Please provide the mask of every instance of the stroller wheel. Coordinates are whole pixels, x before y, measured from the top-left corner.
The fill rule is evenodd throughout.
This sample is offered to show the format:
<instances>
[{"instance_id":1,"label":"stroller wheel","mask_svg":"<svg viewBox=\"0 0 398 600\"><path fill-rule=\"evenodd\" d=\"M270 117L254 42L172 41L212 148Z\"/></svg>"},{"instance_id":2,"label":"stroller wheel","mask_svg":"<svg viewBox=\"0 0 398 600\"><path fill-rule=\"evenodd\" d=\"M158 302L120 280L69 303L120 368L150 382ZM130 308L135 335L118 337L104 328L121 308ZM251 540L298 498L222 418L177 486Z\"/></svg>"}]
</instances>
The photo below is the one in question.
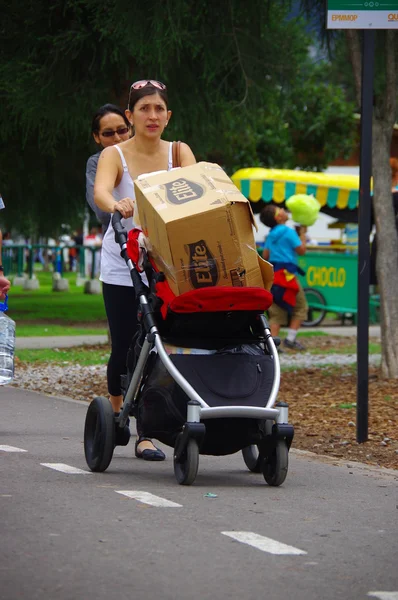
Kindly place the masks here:
<instances>
[{"instance_id":1,"label":"stroller wheel","mask_svg":"<svg viewBox=\"0 0 398 600\"><path fill-rule=\"evenodd\" d=\"M95 472L102 472L106 470L110 463L113 455L115 430L113 409L108 399L104 397L96 397L90 404L86 415L84 433L84 447L86 462L90 469Z\"/></svg>"},{"instance_id":2,"label":"stroller wheel","mask_svg":"<svg viewBox=\"0 0 398 600\"><path fill-rule=\"evenodd\" d=\"M263 473L265 481L271 486L280 486L284 481L287 475L288 467L288 448L286 442L283 440L279 440L273 449L271 455L264 460L263 465Z\"/></svg>"},{"instance_id":3,"label":"stroller wheel","mask_svg":"<svg viewBox=\"0 0 398 600\"><path fill-rule=\"evenodd\" d=\"M181 485L191 485L194 481L197 474L199 462L199 448L196 440L190 439L184 452L179 460L174 457L174 471L177 482ZM177 447L178 440L176 444Z\"/></svg>"},{"instance_id":4,"label":"stroller wheel","mask_svg":"<svg viewBox=\"0 0 398 600\"><path fill-rule=\"evenodd\" d=\"M263 470L263 457L260 457L259 449L257 445L251 445L242 449L243 460L250 471L254 473L261 473Z\"/></svg>"}]
</instances>

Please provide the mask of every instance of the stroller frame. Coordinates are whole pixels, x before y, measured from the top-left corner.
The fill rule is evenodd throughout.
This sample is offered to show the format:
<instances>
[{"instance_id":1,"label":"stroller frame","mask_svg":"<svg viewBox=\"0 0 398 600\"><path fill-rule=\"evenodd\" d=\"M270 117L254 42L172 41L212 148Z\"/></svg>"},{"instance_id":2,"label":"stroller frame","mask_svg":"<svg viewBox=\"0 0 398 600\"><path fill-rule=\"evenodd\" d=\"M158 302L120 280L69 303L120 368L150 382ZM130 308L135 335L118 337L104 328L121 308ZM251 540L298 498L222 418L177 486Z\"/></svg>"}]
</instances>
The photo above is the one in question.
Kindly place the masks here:
<instances>
[{"instance_id":1,"label":"stroller frame","mask_svg":"<svg viewBox=\"0 0 398 600\"><path fill-rule=\"evenodd\" d=\"M170 375L186 394L189 399L187 406L187 420L177 438L174 450L174 467L177 480L180 484L192 484L197 474L199 448L206 432L204 421L208 419L231 418L245 418L265 421L265 437L256 445L242 450L244 460L249 469L254 472L262 472L266 481L271 485L280 485L285 479L287 472L288 454L294 434L293 426L288 423L288 404L281 402L276 403L280 382L280 365L276 345L273 339L265 315L259 317L266 347L274 366L272 387L265 407L237 405L210 407L183 375L171 360L164 346L154 315L154 311L147 299L148 288L143 282L134 262L128 255L127 246L127 232L121 224L121 213L115 212L112 218L112 223L115 233L115 241L120 245L121 253L129 269L135 292L139 299L141 314L141 321L145 334L138 359L124 395L123 405L118 416L112 415L112 427L105 428L112 439L112 444L102 442L102 448L96 448L103 460L92 461L90 456L95 446L94 440L89 438L93 423L89 424L86 417L85 438L85 447L86 459L91 470L105 470L110 463L115 445L127 445L130 435L123 436L130 415L134 413L134 405L140 390L145 370L151 352L155 347L160 360ZM106 407L103 401L99 413ZM104 452L111 455L103 456ZM119 441L115 443L117 436Z\"/></svg>"}]
</instances>

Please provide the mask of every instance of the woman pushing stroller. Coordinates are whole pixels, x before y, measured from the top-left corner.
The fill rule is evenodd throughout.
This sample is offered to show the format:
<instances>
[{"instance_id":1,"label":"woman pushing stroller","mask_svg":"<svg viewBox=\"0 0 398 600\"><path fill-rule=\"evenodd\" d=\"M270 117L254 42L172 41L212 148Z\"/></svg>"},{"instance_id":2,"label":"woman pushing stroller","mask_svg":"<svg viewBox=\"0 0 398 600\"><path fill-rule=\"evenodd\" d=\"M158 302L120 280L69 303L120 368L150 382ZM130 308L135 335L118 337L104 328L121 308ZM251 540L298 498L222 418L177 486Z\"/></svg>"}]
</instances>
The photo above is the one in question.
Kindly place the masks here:
<instances>
[{"instance_id":1,"label":"woman pushing stroller","mask_svg":"<svg viewBox=\"0 0 398 600\"><path fill-rule=\"evenodd\" d=\"M102 210L109 213L120 212L124 219L123 226L129 231L136 226L133 219L135 194L133 181L141 174L162 170L169 170L173 167L172 152L172 143L162 140L162 134L167 126L172 114L168 107L168 98L166 86L161 82L154 80L140 80L131 85L126 116L134 129L134 137L119 144L103 149L99 159L94 191L95 204ZM102 282L104 300L111 338L111 352L107 369L107 378L109 397L114 412L119 414L123 401L121 386L121 376L126 373L126 360L130 344L138 326L137 318L138 300L135 295L130 273L125 261L120 255L120 247L115 241L112 223L110 223L103 239L100 278ZM146 460L157 461L166 459L164 453L154 446L141 427L140 419L137 417L137 439L135 447L135 455ZM197 162L188 144L180 143L180 166L188 166Z\"/></svg>"}]
</instances>

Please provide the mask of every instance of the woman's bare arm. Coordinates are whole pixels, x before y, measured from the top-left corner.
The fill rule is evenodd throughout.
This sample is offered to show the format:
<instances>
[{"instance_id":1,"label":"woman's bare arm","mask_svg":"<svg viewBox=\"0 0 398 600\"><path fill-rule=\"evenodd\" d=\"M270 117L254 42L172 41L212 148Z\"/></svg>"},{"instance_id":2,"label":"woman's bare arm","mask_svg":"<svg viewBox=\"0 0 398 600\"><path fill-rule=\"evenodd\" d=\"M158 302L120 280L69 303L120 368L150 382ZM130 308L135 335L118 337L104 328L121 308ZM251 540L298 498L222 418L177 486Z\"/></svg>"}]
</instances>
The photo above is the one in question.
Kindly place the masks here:
<instances>
[{"instance_id":1,"label":"woman's bare arm","mask_svg":"<svg viewBox=\"0 0 398 600\"><path fill-rule=\"evenodd\" d=\"M116 185L119 173L119 167L118 162L120 162L116 149L112 147L108 147L103 150L99 158L94 187L94 200L96 205L102 210L109 213L114 213L116 202L112 194L113 191Z\"/></svg>"},{"instance_id":2,"label":"woman's bare arm","mask_svg":"<svg viewBox=\"0 0 398 600\"><path fill-rule=\"evenodd\" d=\"M126 218L133 216L134 210L134 204L132 198L124 198L119 201L114 200L112 193L117 184L119 173L122 169L118 152L115 147L108 147L103 150L99 158L97 171L94 188L94 199L97 206L104 212L113 213L117 210Z\"/></svg>"},{"instance_id":3,"label":"woman's bare arm","mask_svg":"<svg viewBox=\"0 0 398 600\"><path fill-rule=\"evenodd\" d=\"M191 149L187 144L182 142L180 147L180 151L181 167L189 166L195 164L197 162L195 157Z\"/></svg>"}]
</instances>

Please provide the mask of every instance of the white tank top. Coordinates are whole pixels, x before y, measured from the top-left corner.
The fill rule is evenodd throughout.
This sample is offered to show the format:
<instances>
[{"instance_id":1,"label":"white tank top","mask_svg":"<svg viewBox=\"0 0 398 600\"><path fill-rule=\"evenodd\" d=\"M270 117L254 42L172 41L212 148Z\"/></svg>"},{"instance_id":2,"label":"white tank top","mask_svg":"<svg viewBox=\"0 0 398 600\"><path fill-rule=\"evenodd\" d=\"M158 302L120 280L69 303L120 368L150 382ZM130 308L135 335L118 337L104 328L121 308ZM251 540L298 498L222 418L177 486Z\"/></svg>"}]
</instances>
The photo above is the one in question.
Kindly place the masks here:
<instances>
[{"instance_id":1,"label":"white tank top","mask_svg":"<svg viewBox=\"0 0 398 600\"><path fill-rule=\"evenodd\" d=\"M130 275L129 270L124 260L120 255L120 246L115 241L115 236L111 221L103 238L101 257L101 262L100 281L110 284L133 287ZM123 168L123 174L119 185L114 189L113 194L116 201L127 197L135 200L135 193L133 180L130 175L124 155L120 147L117 144L115 147L119 152ZM137 226L132 217L127 219L122 219L121 222L128 232ZM168 170L172 170L172 141L169 145ZM144 273L142 276L144 283L148 283Z\"/></svg>"}]
</instances>

